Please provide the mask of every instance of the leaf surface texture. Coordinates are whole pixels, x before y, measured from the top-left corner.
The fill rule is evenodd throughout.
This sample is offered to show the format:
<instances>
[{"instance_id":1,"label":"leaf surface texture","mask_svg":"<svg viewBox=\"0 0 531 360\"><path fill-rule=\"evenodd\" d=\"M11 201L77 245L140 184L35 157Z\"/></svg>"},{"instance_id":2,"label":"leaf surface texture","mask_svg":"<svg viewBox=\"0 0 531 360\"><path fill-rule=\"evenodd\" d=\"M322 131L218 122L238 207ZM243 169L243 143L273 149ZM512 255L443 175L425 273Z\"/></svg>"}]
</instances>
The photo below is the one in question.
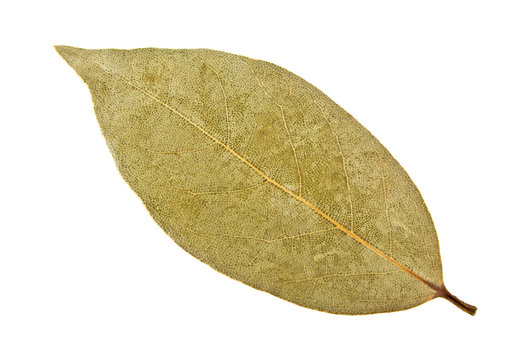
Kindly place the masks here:
<instances>
[{"instance_id":1,"label":"leaf surface texture","mask_svg":"<svg viewBox=\"0 0 531 360\"><path fill-rule=\"evenodd\" d=\"M57 50L82 78L90 89L98 122L122 177L139 196L154 219L174 241L191 254L220 272L249 285L305 307L340 314L363 314L408 309L440 295L444 288L437 236L429 213L418 190L404 170L384 147L356 120L315 87L292 73L271 63L208 49L174 50L153 48L129 50L87 50L59 45Z\"/></svg>"}]
</instances>

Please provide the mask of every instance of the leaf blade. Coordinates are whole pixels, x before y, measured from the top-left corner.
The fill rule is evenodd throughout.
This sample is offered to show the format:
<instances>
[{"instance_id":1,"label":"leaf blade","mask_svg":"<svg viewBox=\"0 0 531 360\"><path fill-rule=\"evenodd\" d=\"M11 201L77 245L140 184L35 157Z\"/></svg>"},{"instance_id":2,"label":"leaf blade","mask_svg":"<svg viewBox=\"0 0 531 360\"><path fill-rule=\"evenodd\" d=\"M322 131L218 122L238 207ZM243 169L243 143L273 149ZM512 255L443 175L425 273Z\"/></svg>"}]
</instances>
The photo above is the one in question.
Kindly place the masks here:
<instances>
[{"instance_id":1,"label":"leaf blade","mask_svg":"<svg viewBox=\"0 0 531 360\"><path fill-rule=\"evenodd\" d=\"M224 53L201 49L195 50L138 49L134 50L90 50L62 47L57 50L89 85L100 125L123 177L140 197L156 221L183 248L221 272L252 286L304 306L334 313L355 314L407 309L441 295L442 274L435 230L420 194L405 172L383 146L354 119L317 89L291 73L272 64ZM206 149L191 154L202 154L203 158L180 159L179 172L205 167L200 177L190 172L181 179L167 171L177 167L153 154L136 154L113 139L123 137L129 140L149 143L146 149L166 142L163 129L170 140L192 137L197 148ZM201 192L207 194L236 194L235 189L252 188L261 195L250 195L246 192L228 208L216 201L203 199L193 206L197 191L185 190L193 194L191 199L174 192L184 189L155 183L162 178L178 184L191 179L200 188L213 185L207 181L209 171L213 171L222 187ZM404 229L393 224L411 220L412 212L421 225L407 227L408 234L422 232L424 244L430 243L431 249L421 249L432 258L419 261L409 241L405 258L408 267L394 258L402 251L398 246L393 255L393 241ZM324 148L313 149L321 142L336 145L341 155L323 157L329 168L314 165ZM270 249L285 241L271 241L276 228L290 227L278 239L305 238L306 244L284 245L274 251ZM377 242L370 243L349 229L361 224L367 227L367 234L376 233ZM155 120L164 118L177 117L188 125L180 134L173 124L162 125ZM269 151L276 144L280 149L276 155L260 148L257 141L244 142L250 128ZM336 211L338 188L346 185L349 204ZM208 235L186 227L198 218L205 228L219 230ZM240 217L251 222L261 219L272 225L264 228L255 224L246 228L237 224ZM313 196L323 207L332 209L342 220L338 221L305 198ZM205 106L198 111L185 96L179 96L179 85L187 92L186 96ZM344 154L340 139L348 136L360 142L354 147L346 143ZM175 219L176 209L194 215L180 222ZM373 196L377 191L383 197L367 206L367 192ZM324 295L307 282L323 283L327 291ZM363 249L343 245L345 238L356 241ZM209 146L190 130L198 132L216 146ZM390 205L402 211L407 210L408 217L400 218ZM219 225L200 213L216 214ZM311 182L316 173L316 184L326 183L325 191ZM353 208L362 214L369 213L365 218L355 218ZM203 241L209 236L224 240L210 243ZM136 70L131 64L144 62L149 64ZM337 231L322 237L331 224ZM345 134L333 131L333 125L346 130ZM257 188L258 177L269 185ZM264 157L270 162L282 164L275 167L265 164ZM400 196L389 199L389 189ZM246 167L247 171L233 162L234 158ZM238 204L246 204L243 210L234 210ZM266 240L259 246L253 243L257 239ZM240 243L231 243L230 238L240 238ZM262 206L249 205L249 198ZM366 172L352 170L355 164ZM285 266L283 275L278 270L278 265ZM351 191L349 176L355 178ZM430 276L419 275L416 267ZM364 298L360 293L375 294ZM340 167L342 181L337 180ZM231 233L220 230L231 227ZM320 131L328 125L329 132ZM257 151L247 144L258 146ZM239 255L231 258L231 251ZM299 275L310 273L305 279ZM140 179L147 174L150 179Z\"/></svg>"}]
</instances>

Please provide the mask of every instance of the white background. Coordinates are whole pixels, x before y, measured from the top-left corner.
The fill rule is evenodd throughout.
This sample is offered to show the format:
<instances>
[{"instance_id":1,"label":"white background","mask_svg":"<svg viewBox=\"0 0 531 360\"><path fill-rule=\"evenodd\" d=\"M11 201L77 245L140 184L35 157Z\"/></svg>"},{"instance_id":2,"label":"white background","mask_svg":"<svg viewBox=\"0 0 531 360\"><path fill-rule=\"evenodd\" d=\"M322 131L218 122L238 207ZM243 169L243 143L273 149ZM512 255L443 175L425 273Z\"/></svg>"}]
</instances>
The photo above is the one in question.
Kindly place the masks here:
<instances>
[{"instance_id":1,"label":"white background","mask_svg":"<svg viewBox=\"0 0 531 360\"><path fill-rule=\"evenodd\" d=\"M510 358L529 358L530 295L528 258L531 247L530 224L531 10L529 1L303 1L122 1L14 1L3 3L1 17L0 224L0 359L227 359ZM393 154L411 175L427 202L438 230L447 287L462 299L478 306L478 314L473 318L441 298L407 311L366 316L337 316L302 308L251 288L218 273L181 250L154 223L138 199L119 176L99 130L86 86L54 50L54 43L90 48L119 47L213 48L270 61L293 71L318 87L363 123Z\"/></svg>"}]
</instances>

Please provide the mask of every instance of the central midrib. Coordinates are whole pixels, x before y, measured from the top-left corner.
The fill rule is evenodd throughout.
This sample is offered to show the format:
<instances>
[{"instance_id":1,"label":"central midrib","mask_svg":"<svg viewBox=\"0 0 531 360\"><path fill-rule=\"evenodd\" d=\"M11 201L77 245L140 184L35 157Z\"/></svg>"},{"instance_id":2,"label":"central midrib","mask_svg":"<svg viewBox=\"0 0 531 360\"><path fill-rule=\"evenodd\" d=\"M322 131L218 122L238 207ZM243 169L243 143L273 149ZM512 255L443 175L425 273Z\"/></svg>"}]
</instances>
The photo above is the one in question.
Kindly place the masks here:
<instances>
[{"instance_id":1,"label":"central midrib","mask_svg":"<svg viewBox=\"0 0 531 360\"><path fill-rule=\"evenodd\" d=\"M98 63L93 62L105 72L109 74L117 77L142 93L168 109L182 118L216 143L224 148L236 157L269 182L295 198L320 215L339 229L378 255L382 257L396 266L425 284L438 293L442 288L425 279L391 257L381 251L345 227L325 213L307 200L293 192L264 173L245 158L223 142L208 132L196 123L180 112L154 95L133 83L124 77L109 70L105 67Z\"/></svg>"}]
</instances>

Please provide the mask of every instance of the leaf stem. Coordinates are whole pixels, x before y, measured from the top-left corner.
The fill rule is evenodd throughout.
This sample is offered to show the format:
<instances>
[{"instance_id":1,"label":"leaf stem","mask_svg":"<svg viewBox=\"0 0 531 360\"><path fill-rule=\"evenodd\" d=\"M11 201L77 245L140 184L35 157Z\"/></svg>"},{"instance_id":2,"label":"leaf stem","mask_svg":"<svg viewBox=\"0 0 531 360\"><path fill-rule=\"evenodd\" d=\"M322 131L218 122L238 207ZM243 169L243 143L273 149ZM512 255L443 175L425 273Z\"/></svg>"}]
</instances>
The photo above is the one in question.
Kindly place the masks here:
<instances>
[{"instance_id":1,"label":"leaf stem","mask_svg":"<svg viewBox=\"0 0 531 360\"><path fill-rule=\"evenodd\" d=\"M444 285L442 285L437 294L437 297L441 297L444 298L462 310L471 315L474 316L478 308L474 306L464 302L448 291Z\"/></svg>"}]
</instances>

